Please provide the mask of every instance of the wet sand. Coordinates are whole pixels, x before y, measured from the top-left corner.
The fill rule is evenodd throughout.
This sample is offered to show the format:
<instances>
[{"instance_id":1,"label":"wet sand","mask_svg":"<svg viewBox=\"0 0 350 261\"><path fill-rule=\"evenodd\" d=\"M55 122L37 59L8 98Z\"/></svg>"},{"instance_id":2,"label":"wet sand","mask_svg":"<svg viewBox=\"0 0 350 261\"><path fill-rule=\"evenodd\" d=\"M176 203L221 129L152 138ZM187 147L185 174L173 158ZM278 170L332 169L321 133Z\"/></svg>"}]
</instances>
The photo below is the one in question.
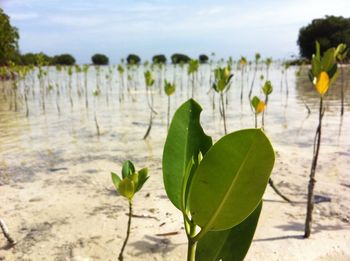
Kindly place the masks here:
<instances>
[{"instance_id":1,"label":"wet sand","mask_svg":"<svg viewBox=\"0 0 350 261\"><path fill-rule=\"evenodd\" d=\"M110 176L111 171L120 172L122 161L131 159L137 168L148 167L151 176L141 192L136 195L134 203L134 213L139 216L133 219L130 240L125 253L125 260L186 260L187 242L180 212L168 201L163 187L161 164L162 152L166 134L166 119L167 97L159 92L159 86L154 86L154 100L157 113L150 136L146 141L141 140L147 128L149 113L145 97L142 70L134 71L129 93L124 79L124 100L119 101L120 82L115 67L111 86L105 76L108 70L103 68L100 77L101 94L96 100L96 113L102 135L97 136L94 119L94 99L91 93L96 86L96 74L91 68L88 78L88 89L89 109L85 108L83 77L77 82L74 74L72 78L72 99L74 103L71 109L67 77L51 71L45 84L54 84L53 89L45 94L45 114L42 109L38 81L27 79L29 116L27 118L23 98L24 82L20 84L18 91L18 111L14 112L9 83L0 83L0 215L6 222L11 234L19 241L15 247L9 249L4 238L0 235L0 260L116 260L126 232L127 214L127 202L114 191ZM246 260L350 260L350 183L349 179L350 159L350 81L346 78L345 115L341 121L340 114L340 82L331 87L327 96L320 155L317 171L315 193L322 202L315 205L312 237L306 240L302 238L305 218L307 185L312 156L312 143L317 124L318 96L304 73L300 78L295 76L296 67L288 70L288 99L285 78L281 89L281 69L276 65L269 71L274 90L270 97L265 119L265 129L274 146L277 155L272 177L279 189L296 203L292 205L285 202L268 187L264 196L264 205L255 236ZM213 111L209 80L208 67L201 67L194 98L203 106L201 122L207 134L218 140L223 134L223 124L219 116L217 94ZM254 118L250 110L247 97L251 79L244 79L244 99L242 105L240 99L240 72L236 72L233 84L228 96L228 131L254 127ZM177 87L175 96L171 98L171 113L187 99L190 89L186 74L178 68L176 77ZM253 94L262 97L260 80L256 79ZM54 83L59 80L60 95L58 100ZM172 80L174 73L169 68L165 76ZM307 114L304 102L311 108L311 116ZM60 114L57 109L57 100L60 105ZM80 97L78 89L83 90Z\"/></svg>"}]
</instances>

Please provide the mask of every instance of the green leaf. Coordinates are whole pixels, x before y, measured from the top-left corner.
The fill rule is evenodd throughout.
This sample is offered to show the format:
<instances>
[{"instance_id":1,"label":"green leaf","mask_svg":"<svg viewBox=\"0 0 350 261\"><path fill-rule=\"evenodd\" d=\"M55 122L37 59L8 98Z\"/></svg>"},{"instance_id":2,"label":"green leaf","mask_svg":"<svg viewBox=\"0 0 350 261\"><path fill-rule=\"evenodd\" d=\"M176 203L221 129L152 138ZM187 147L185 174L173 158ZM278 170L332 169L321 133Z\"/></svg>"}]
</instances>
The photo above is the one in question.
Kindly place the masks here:
<instances>
[{"instance_id":1,"label":"green leaf","mask_svg":"<svg viewBox=\"0 0 350 261\"><path fill-rule=\"evenodd\" d=\"M129 199L130 200L132 199L135 193L135 185L133 181L128 177L120 181L118 188L118 192L123 196Z\"/></svg>"},{"instance_id":2,"label":"green leaf","mask_svg":"<svg viewBox=\"0 0 350 261\"><path fill-rule=\"evenodd\" d=\"M227 261L225 260L234 261L242 261L246 255L248 251L252 241L254 235L261 211L262 207L262 200L257 208L249 215L246 219L236 226L230 229L221 231L215 231L209 232L198 242L196 252L196 261L215 261L220 260Z\"/></svg>"},{"instance_id":3,"label":"green leaf","mask_svg":"<svg viewBox=\"0 0 350 261\"><path fill-rule=\"evenodd\" d=\"M267 96L268 95L272 93L273 89L271 82L272 81L266 81L262 89L264 94Z\"/></svg>"},{"instance_id":4,"label":"green leaf","mask_svg":"<svg viewBox=\"0 0 350 261\"><path fill-rule=\"evenodd\" d=\"M335 51L334 48L331 48L324 52L324 53L321 59L321 70L326 72L329 73L329 72L335 63L335 54L334 56Z\"/></svg>"},{"instance_id":5,"label":"green leaf","mask_svg":"<svg viewBox=\"0 0 350 261\"><path fill-rule=\"evenodd\" d=\"M142 188L144 184L148 179L149 178L148 173L148 169L146 168L144 168L138 171L138 182L136 186L136 192L137 192Z\"/></svg>"},{"instance_id":6,"label":"green leaf","mask_svg":"<svg viewBox=\"0 0 350 261\"><path fill-rule=\"evenodd\" d=\"M135 168L132 162L128 160L124 162L122 168L122 178L124 179L129 176L135 172Z\"/></svg>"},{"instance_id":7,"label":"green leaf","mask_svg":"<svg viewBox=\"0 0 350 261\"><path fill-rule=\"evenodd\" d=\"M194 174L189 195L189 207L191 215L195 223L203 229L200 233L205 234L205 232L213 230L223 230L231 228L242 222L257 206L261 200L273 168L275 157L274 151L270 142L261 129L245 129L227 135L220 139L206 154Z\"/></svg>"},{"instance_id":8,"label":"green leaf","mask_svg":"<svg viewBox=\"0 0 350 261\"><path fill-rule=\"evenodd\" d=\"M172 120L164 147L162 164L163 166L163 177L165 189L168 196L171 201L177 208L181 210L181 204L183 179L189 162L192 157L197 158L199 151L204 155L211 146L212 144L212 139L205 134L200 124L200 114L202 110L198 103L191 99L180 106L180 108L176 111Z\"/></svg>"},{"instance_id":9,"label":"green leaf","mask_svg":"<svg viewBox=\"0 0 350 261\"><path fill-rule=\"evenodd\" d=\"M120 178L116 173L112 172L111 173L112 181L117 191L118 189L118 187L121 180Z\"/></svg>"},{"instance_id":10,"label":"green leaf","mask_svg":"<svg viewBox=\"0 0 350 261\"><path fill-rule=\"evenodd\" d=\"M256 96L254 96L251 101L251 103L252 107L256 110L258 105L260 101L260 99Z\"/></svg>"}]
</instances>

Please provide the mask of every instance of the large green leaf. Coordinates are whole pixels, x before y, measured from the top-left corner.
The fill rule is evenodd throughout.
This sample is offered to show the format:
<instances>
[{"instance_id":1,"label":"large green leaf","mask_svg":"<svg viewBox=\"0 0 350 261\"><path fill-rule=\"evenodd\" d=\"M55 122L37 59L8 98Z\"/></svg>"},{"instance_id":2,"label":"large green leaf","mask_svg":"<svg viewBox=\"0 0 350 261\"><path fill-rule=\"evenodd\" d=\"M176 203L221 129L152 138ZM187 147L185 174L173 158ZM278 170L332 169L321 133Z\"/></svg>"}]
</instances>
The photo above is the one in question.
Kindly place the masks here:
<instances>
[{"instance_id":1,"label":"large green leaf","mask_svg":"<svg viewBox=\"0 0 350 261\"><path fill-rule=\"evenodd\" d=\"M200 124L200 114L202 110L198 103L191 99L181 105L175 113L173 117L165 144L163 154L163 176L165 189L168 196L171 201L177 208L181 210L182 188L183 178L186 172L186 169L191 159L196 159L200 151L204 155L212 145L212 139L205 134Z\"/></svg>"},{"instance_id":2,"label":"large green leaf","mask_svg":"<svg viewBox=\"0 0 350 261\"><path fill-rule=\"evenodd\" d=\"M212 230L223 230L231 228L242 222L257 206L261 200L274 164L275 156L274 151L270 142L261 129L248 129L235 132L225 136L216 143L211 148L206 154L197 169L193 177L191 187L189 194L189 207L194 222L202 228L202 234Z\"/></svg>"},{"instance_id":3,"label":"large green leaf","mask_svg":"<svg viewBox=\"0 0 350 261\"><path fill-rule=\"evenodd\" d=\"M216 231L208 232L198 243L196 251L196 261L216 261L220 260L227 261L242 261L247 253L251 244L254 235L261 211L262 207L262 200L257 208L242 222L236 226L230 229L221 231Z\"/></svg>"}]
</instances>

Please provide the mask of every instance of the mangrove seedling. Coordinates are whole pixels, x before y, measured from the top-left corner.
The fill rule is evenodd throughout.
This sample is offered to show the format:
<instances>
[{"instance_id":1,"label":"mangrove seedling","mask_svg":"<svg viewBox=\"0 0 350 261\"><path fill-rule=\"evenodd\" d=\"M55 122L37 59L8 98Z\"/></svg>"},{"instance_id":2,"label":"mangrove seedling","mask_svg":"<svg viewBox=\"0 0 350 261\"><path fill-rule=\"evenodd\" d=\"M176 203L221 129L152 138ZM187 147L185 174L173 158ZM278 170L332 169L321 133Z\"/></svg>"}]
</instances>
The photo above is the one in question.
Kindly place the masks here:
<instances>
[{"instance_id":1,"label":"mangrove seedling","mask_svg":"<svg viewBox=\"0 0 350 261\"><path fill-rule=\"evenodd\" d=\"M267 106L268 100L269 95L272 93L273 89L272 85L270 81L266 81L263 87L262 86L262 90L265 96L265 102L264 100L265 106ZM264 130L264 122L265 110L263 110L262 115L262 127Z\"/></svg>"},{"instance_id":2,"label":"mangrove seedling","mask_svg":"<svg viewBox=\"0 0 350 261\"><path fill-rule=\"evenodd\" d=\"M83 64L83 70L82 68L84 75L84 83L85 99L85 106L87 110L88 107L88 90L87 92L88 85L87 74L88 76L89 65L85 64L84 66Z\"/></svg>"},{"instance_id":3,"label":"mangrove seedling","mask_svg":"<svg viewBox=\"0 0 350 261\"><path fill-rule=\"evenodd\" d=\"M254 96L251 101L251 105L254 110L255 120L255 128L257 128L257 120L258 114L262 113L265 109L266 104L265 103L264 101L260 100L260 98L256 96Z\"/></svg>"},{"instance_id":4,"label":"mangrove seedling","mask_svg":"<svg viewBox=\"0 0 350 261\"><path fill-rule=\"evenodd\" d=\"M144 184L147 180L149 178L148 173L148 169L144 168L136 172L134 166L132 162L128 160L123 163L122 170L122 174L120 178L115 172L111 172L112 181L116 189L119 194L127 199L129 204L129 208L127 229L126 236L119 254L118 259L120 261L124 260L123 254L129 238L131 229L131 220L133 215L133 211L132 207L134 195L139 191L140 191Z\"/></svg>"},{"instance_id":5,"label":"mangrove seedling","mask_svg":"<svg viewBox=\"0 0 350 261\"><path fill-rule=\"evenodd\" d=\"M192 94L191 97L194 98L195 84L195 82L198 76L197 77L197 73L199 68L199 61L197 60L190 60L188 64L188 74L191 79Z\"/></svg>"},{"instance_id":6,"label":"mangrove seedling","mask_svg":"<svg viewBox=\"0 0 350 261\"><path fill-rule=\"evenodd\" d=\"M168 98L167 115L167 130L169 130L170 111L170 96L174 94L175 90L176 89L175 84L172 84L166 80L164 82L164 90Z\"/></svg>"},{"instance_id":7,"label":"mangrove seedling","mask_svg":"<svg viewBox=\"0 0 350 261\"><path fill-rule=\"evenodd\" d=\"M240 94L241 103L242 105L243 99L243 95L244 79L244 74L245 68L247 64L247 60L246 58L242 56L239 61L240 66L241 70L241 96Z\"/></svg>"},{"instance_id":8,"label":"mangrove seedling","mask_svg":"<svg viewBox=\"0 0 350 261\"><path fill-rule=\"evenodd\" d=\"M169 129L163 153L163 179L166 192L170 200L181 212L183 216L185 230L188 240L187 261L218 260L243 260L250 246L256 228L262 205L262 197L274 164L275 153L270 142L261 129L246 129L231 133L223 137L213 145L211 137L205 134L200 124L200 114L202 109L198 103L191 99L182 105L175 113Z\"/></svg>"},{"instance_id":9,"label":"mangrove seedling","mask_svg":"<svg viewBox=\"0 0 350 261\"><path fill-rule=\"evenodd\" d=\"M144 74L145 79L146 93L148 106L150 110L150 114L149 125L147 130L143 138L144 139L146 139L150 133L152 127L153 119L153 113L156 114L157 114L153 107L153 93L151 89L154 83L154 80L151 71L147 70Z\"/></svg>"},{"instance_id":10,"label":"mangrove seedling","mask_svg":"<svg viewBox=\"0 0 350 261\"><path fill-rule=\"evenodd\" d=\"M233 76L231 72L231 68L228 66L224 68L216 68L214 71L215 82L213 83L212 87L220 96L220 103L221 105L219 106L221 117L222 115L224 126L224 133L227 134L226 118L226 114L224 98L225 92L226 94L231 85L231 80Z\"/></svg>"},{"instance_id":11,"label":"mangrove seedling","mask_svg":"<svg viewBox=\"0 0 350 261\"><path fill-rule=\"evenodd\" d=\"M97 119L96 109L96 105L97 101L96 102L98 95L99 97L100 91L101 90L96 89L93 91L94 101L94 118L97 134L99 137L100 135L100 129Z\"/></svg>"},{"instance_id":12,"label":"mangrove seedling","mask_svg":"<svg viewBox=\"0 0 350 261\"><path fill-rule=\"evenodd\" d=\"M266 80L269 80L269 70L272 63L272 58L268 57L270 58L268 58L265 60L266 70Z\"/></svg>"},{"instance_id":13,"label":"mangrove seedling","mask_svg":"<svg viewBox=\"0 0 350 261\"><path fill-rule=\"evenodd\" d=\"M257 71L258 69L258 64L261 57L262 56L258 53L255 54L254 70L253 77L250 88L248 96L250 102L251 98L252 93L255 80Z\"/></svg>"},{"instance_id":14,"label":"mangrove seedling","mask_svg":"<svg viewBox=\"0 0 350 261\"><path fill-rule=\"evenodd\" d=\"M336 57L340 64L341 76L341 116L343 116L344 112L344 68L343 63L346 58L349 51L349 50L346 45L347 44L339 44L336 50Z\"/></svg>"},{"instance_id":15,"label":"mangrove seedling","mask_svg":"<svg viewBox=\"0 0 350 261\"><path fill-rule=\"evenodd\" d=\"M311 167L308 187L307 208L304 236L306 238L310 237L311 232L312 218L312 214L314 206L314 189L316 181L315 177L317 164L321 141L322 125L322 121L324 114L325 110L323 106L323 102L324 96L328 90L330 85L335 81L337 77L339 72L337 68L336 56L336 52L335 48L330 48L324 52L321 57L320 50L320 46L318 42L316 42L316 54L313 55L311 63L311 68L309 72L309 79L314 85L318 93L320 98L318 120L318 126L316 130L313 147L313 157Z\"/></svg>"}]
</instances>

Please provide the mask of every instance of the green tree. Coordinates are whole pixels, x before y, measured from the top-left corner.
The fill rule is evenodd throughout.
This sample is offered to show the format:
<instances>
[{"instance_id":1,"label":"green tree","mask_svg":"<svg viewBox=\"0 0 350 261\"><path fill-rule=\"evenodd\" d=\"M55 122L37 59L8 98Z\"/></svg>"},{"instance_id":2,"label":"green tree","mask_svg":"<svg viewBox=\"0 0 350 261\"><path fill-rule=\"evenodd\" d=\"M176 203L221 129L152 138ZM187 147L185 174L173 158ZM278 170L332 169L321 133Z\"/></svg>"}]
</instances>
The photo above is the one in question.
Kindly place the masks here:
<instances>
[{"instance_id":1,"label":"green tree","mask_svg":"<svg viewBox=\"0 0 350 261\"><path fill-rule=\"evenodd\" d=\"M183 54L176 53L171 56L171 60L173 64L188 63L191 59L190 57L184 54Z\"/></svg>"},{"instance_id":2,"label":"green tree","mask_svg":"<svg viewBox=\"0 0 350 261\"><path fill-rule=\"evenodd\" d=\"M298 40L297 42L299 46L301 56L310 59L315 52L315 42L318 41L320 45L321 54L326 50L342 43L346 44L348 47L350 44L350 18L345 18L341 16L327 16L324 18L311 20L313 21L310 24L300 29L299 34ZM348 53L348 58L350 57L350 53Z\"/></svg>"},{"instance_id":3,"label":"green tree","mask_svg":"<svg viewBox=\"0 0 350 261\"><path fill-rule=\"evenodd\" d=\"M11 26L10 20L9 16L4 13L3 9L0 8L0 66L9 65L7 64L11 61L15 61L18 57L18 44L19 36L18 29L15 27Z\"/></svg>"},{"instance_id":4,"label":"green tree","mask_svg":"<svg viewBox=\"0 0 350 261\"><path fill-rule=\"evenodd\" d=\"M131 65L135 65L140 63L141 62L141 58L138 55L134 54L129 54L126 59L128 64Z\"/></svg>"},{"instance_id":5,"label":"green tree","mask_svg":"<svg viewBox=\"0 0 350 261\"><path fill-rule=\"evenodd\" d=\"M91 58L92 61L94 65L108 65L109 61L109 59L106 55L102 54L94 54Z\"/></svg>"},{"instance_id":6,"label":"green tree","mask_svg":"<svg viewBox=\"0 0 350 261\"><path fill-rule=\"evenodd\" d=\"M207 63L209 61L209 57L207 55L203 54L202 54L200 55L199 56L199 60L201 64Z\"/></svg>"},{"instance_id":7,"label":"green tree","mask_svg":"<svg viewBox=\"0 0 350 261\"><path fill-rule=\"evenodd\" d=\"M72 55L68 54L60 54L62 55L57 55L53 57L53 59L52 63L55 65L74 65L76 61L74 57Z\"/></svg>"},{"instance_id":8,"label":"green tree","mask_svg":"<svg viewBox=\"0 0 350 261\"><path fill-rule=\"evenodd\" d=\"M152 62L155 64L165 64L167 60L166 56L162 54L158 55L154 55L152 58Z\"/></svg>"}]
</instances>

